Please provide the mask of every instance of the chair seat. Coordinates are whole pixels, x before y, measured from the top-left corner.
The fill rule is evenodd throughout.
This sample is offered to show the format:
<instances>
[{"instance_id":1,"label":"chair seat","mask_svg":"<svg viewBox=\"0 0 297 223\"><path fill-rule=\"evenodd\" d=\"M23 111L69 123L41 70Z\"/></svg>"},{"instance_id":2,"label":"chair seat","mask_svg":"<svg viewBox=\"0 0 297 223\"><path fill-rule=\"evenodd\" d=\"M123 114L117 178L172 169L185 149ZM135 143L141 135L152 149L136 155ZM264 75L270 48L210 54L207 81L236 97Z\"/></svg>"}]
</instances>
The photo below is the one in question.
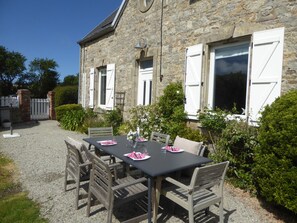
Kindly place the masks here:
<instances>
[{"instance_id":1,"label":"chair seat","mask_svg":"<svg viewBox=\"0 0 297 223\"><path fill-rule=\"evenodd\" d=\"M196 191L194 192L193 197L193 202L194 212L196 212L204 209L214 204L219 202L221 200L221 196L219 196L210 190L206 189L201 189L203 190ZM172 199L176 201L176 203L185 208L189 207L188 206L188 191L184 189L180 188L176 186L172 186L167 188L162 189L162 194L166 196L167 198Z\"/></svg>"},{"instance_id":2,"label":"chair seat","mask_svg":"<svg viewBox=\"0 0 297 223\"><path fill-rule=\"evenodd\" d=\"M129 186L128 186L122 189L116 190L114 194L116 206L120 206L122 204L121 200L122 202L125 198L125 202L126 202L130 199L128 198L133 196L133 199L136 199L135 195L137 195L137 197L143 197L143 195L147 193L147 187L144 185L140 183ZM114 182L113 186L125 184L129 184L136 180L132 177L130 176L126 176L128 177L118 179Z\"/></svg>"}]
</instances>

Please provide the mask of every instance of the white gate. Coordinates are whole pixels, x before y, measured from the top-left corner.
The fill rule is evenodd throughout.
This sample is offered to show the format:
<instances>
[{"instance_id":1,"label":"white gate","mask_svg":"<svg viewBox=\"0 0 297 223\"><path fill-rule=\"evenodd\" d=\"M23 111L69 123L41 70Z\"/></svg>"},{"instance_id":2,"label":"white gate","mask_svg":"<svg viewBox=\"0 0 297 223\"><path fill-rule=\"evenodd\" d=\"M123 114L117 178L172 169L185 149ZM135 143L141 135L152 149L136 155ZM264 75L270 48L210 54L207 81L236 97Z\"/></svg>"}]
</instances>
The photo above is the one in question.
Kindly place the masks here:
<instances>
[{"instance_id":1,"label":"white gate","mask_svg":"<svg viewBox=\"0 0 297 223\"><path fill-rule=\"evenodd\" d=\"M45 119L49 119L49 99L41 99L31 98L31 120L38 120Z\"/></svg>"}]
</instances>

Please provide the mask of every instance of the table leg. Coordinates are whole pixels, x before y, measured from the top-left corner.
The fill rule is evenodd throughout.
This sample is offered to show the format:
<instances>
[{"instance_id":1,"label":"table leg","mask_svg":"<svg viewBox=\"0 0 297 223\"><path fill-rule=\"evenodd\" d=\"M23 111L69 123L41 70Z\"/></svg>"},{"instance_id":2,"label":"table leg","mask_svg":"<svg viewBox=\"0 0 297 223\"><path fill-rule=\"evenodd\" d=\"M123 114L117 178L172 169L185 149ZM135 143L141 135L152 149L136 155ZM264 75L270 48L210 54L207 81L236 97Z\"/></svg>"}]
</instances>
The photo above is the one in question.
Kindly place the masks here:
<instances>
[{"instance_id":1,"label":"table leg","mask_svg":"<svg viewBox=\"0 0 297 223\"><path fill-rule=\"evenodd\" d=\"M151 217L152 219L151 212L151 205L152 195L152 191L153 179L152 177L148 177L148 223L151 223Z\"/></svg>"},{"instance_id":2,"label":"table leg","mask_svg":"<svg viewBox=\"0 0 297 223\"><path fill-rule=\"evenodd\" d=\"M157 176L156 182L154 186L153 195L153 223L157 223L157 219L159 204L160 199L161 187L162 178L160 175L158 178Z\"/></svg>"}]
</instances>

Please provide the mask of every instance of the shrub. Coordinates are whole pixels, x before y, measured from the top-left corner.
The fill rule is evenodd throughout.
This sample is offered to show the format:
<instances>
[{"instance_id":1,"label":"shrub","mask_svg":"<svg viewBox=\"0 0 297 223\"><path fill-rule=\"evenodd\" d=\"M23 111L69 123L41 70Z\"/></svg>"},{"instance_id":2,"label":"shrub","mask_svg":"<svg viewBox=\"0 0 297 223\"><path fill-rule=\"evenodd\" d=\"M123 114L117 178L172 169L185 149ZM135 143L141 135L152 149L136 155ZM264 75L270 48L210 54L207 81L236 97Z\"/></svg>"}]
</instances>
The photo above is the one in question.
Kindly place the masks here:
<instances>
[{"instance_id":1,"label":"shrub","mask_svg":"<svg viewBox=\"0 0 297 223\"><path fill-rule=\"evenodd\" d=\"M297 213L297 133L297 90L291 91L275 100L275 102L265 108L260 121L259 136L258 138L259 144L255 151L255 164L254 173L259 192L267 201L273 202Z\"/></svg>"},{"instance_id":2,"label":"shrub","mask_svg":"<svg viewBox=\"0 0 297 223\"><path fill-rule=\"evenodd\" d=\"M78 104L69 104L65 105L62 105L58 107L55 108L57 122L58 121L60 122L62 118L65 114L67 111L78 110L83 110L82 106Z\"/></svg>"},{"instance_id":3,"label":"shrub","mask_svg":"<svg viewBox=\"0 0 297 223\"><path fill-rule=\"evenodd\" d=\"M138 125L142 131L141 134L145 137L150 137L152 131L162 132L170 135L170 139L174 140L177 135L196 141L202 141L203 138L198 130L194 130L187 127L186 122L186 114L184 111L184 105L183 103L184 97L182 85L179 81L178 83L170 83L164 90L164 94L159 98L159 102L152 105L144 106L138 106L131 109L130 112L131 117L129 125L134 131Z\"/></svg>"},{"instance_id":4,"label":"shrub","mask_svg":"<svg viewBox=\"0 0 297 223\"><path fill-rule=\"evenodd\" d=\"M143 136L149 138L150 136L152 131L161 131L160 127L161 121L161 116L160 111L157 104L152 104L154 105L141 106L137 106L131 109L130 110L130 117L129 126L130 126L132 130L136 130L137 126L139 127Z\"/></svg>"},{"instance_id":5,"label":"shrub","mask_svg":"<svg viewBox=\"0 0 297 223\"><path fill-rule=\"evenodd\" d=\"M55 106L57 107L61 105L68 104L73 104L78 102L78 86L59 86L54 89L55 95Z\"/></svg>"},{"instance_id":6,"label":"shrub","mask_svg":"<svg viewBox=\"0 0 297 223\"><path fill-rule=\"evenodd\" d=\"M69 110L71 111L66 111L61 119L60 124L61 122L61 127L67 130L76 131L80 131L81 127L82 128L86 114L84 110Z\"/></svg>"},{"instance_id":7,"label":"shrub","mask_svg":"<svg viewBox=\"0 0 297 223\"><path fill-rule=\"evenodd\" d=\"M104 125L107 126L111 126L113 127L113 131L114 135L117 135L118 133L118 129L121 124L123 120L123 118L121 110L117 108L118 109L110 110L112 111L108 111L103 115L104 121Z\"/></svg>"},{"instance_id":8,"label":"shrub","mask_svg":"<svg viewBox=\"0 0 297 223\"><path fill-rule=\"evenodd\" d=\"M246 122L242 121L236 121L235 120L226 122L226 127L222 131L221 135L218 140L214 152L211 157L215 160L219 162L229 160L230 162L227 174L230 181L232 181L234 185L239 187L250 191L254 193L255 189L253 179L252 170L254 162L254 149L257 145L257 130L255 127L249 126Z\"/></svg>"}]
</instances>

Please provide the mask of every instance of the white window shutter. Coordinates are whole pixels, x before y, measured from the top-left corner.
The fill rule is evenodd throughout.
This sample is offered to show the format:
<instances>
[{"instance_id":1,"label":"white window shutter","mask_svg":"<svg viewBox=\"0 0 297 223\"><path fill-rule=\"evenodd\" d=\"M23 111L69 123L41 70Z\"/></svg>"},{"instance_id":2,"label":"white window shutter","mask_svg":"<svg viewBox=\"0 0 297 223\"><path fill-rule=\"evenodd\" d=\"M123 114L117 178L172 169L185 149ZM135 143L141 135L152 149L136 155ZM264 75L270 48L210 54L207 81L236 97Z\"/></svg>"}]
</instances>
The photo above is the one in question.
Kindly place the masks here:
<instances>
[{"instance_id":1,"label":"white window shutter","mask_svg":"<svg viewBox=\"0 0 297 223\"><path fill-rule=\"evenodd\" d=\"M261 113L265 106L271 104L276 98L280 96L281 90L282 67L283 57L284 33L284 28L276 28L278 29L267 30L253 33L253 49L252 56L251 79L250 93L249 110L249 122L256 125Z\"/></svg>"},{"instance_id":2,"label":"white window shutter","mask_svg":"<svg viewBox=\"0 0 297 223\"><path fill-rule=\"evenodd\" d=\"M92 108L94 107L94 76L95 70L96 69L92 68L90 70L90 80L89 78L90 82L89 95L89 107Z\"/></svg>"},{"instance_id":3,"label":"white window shutter","mask_svg":"<svg viewBox=\"0 0 297 223\"><path fill-rule=\"evenodd\" d=\"M187 112L189 120L190 119L197 119L197 112L200 108L201 86L202 62L203 52L203 44L199 44L187 48L186 55L186 61L185 84L185 95L186 99L185 108L185 112Z\"/></svg>"},{"instance_id":4,"label":"white window shutter","mask_svg":"<svg viewBox=\"0 0 297 223\"><path fill-rule=\"evenodd\" d=\"M82 73L82 77L81 88L81 103L84 108L86 107L86 87L87 89L86 80L86 73Z\"/></svg>"},{"instance_id":5,"label":"white window shutter","mask_svg":"<svg viewBox=\"0 0 297 223\"><path fill-rule=\"evenodd\" d=\"M106 109L108 110L112 110L114 107L114 95L115 77L115 64L108 64L107 67L107 72L106 77L107 75L106 81L107 79L106 88Z\"/></svg>"}]
</instances>

